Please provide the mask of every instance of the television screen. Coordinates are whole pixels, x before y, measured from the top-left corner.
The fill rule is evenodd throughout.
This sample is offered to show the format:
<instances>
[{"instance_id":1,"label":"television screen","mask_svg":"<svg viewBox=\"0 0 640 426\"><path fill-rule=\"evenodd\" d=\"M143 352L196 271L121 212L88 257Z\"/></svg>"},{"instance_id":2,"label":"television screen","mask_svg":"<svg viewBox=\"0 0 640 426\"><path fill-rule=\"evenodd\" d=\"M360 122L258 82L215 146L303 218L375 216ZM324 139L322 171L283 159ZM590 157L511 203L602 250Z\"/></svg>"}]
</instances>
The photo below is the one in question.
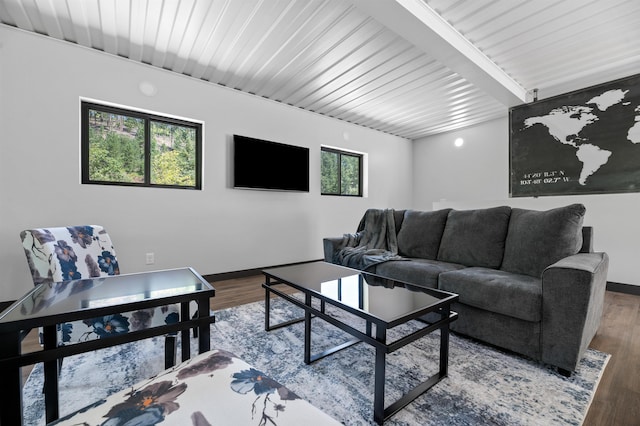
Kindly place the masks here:
<instances>
[{"instance_id":1,"label":"television screen","mask_svg":"<svg viewBox=\"0 0 640 426\"><path fill-rule=\"evenodd\" d=\"M234 135L234 167L233 174L235 188L242 188L309 192L309 148L295 146L242 136Z\"/></svg>"}]
</instances>

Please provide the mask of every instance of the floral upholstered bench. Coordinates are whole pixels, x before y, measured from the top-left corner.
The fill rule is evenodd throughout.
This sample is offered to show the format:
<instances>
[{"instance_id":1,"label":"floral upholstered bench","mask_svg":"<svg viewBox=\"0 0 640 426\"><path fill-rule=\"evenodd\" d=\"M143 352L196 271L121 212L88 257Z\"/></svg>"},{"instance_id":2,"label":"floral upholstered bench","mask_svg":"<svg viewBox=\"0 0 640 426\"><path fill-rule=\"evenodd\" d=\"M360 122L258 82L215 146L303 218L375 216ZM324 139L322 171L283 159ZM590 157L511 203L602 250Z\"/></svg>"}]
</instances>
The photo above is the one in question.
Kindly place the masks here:
<instances>
[{"instance_id":1,"label":"floral upholstered bench","mask_svg":"<svg viewBox=\"0 0 640 426\"><path fill-rule=\"evenodd\" d=\"M155 376L51 423L49 425L157 425L201 426L212 425L280 425L337 425L341 424L277 382L230 353L222 350L213 350L194 357Z\"/></svg>"}]
</instances>

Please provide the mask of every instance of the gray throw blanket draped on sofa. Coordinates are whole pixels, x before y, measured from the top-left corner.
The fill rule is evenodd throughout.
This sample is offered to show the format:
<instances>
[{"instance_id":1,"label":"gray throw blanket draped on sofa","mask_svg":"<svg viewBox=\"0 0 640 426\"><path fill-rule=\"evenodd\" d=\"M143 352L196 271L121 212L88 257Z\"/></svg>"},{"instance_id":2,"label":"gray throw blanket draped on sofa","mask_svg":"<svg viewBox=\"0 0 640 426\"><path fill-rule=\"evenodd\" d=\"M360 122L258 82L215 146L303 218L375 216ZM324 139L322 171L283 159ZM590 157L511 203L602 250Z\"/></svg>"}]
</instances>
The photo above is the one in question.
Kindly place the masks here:
<instances>
[{"instance_id":1,"label":"gray throw blanket draped on sofa","mask_svg":"<svg viewBox=\"0 0 640 426\"><path fill-rule=\"evenodd\" d=\"M370 267L383 262L402 259L398 254L397 237L392 209L368 209L361 221L356 234L344 234L343 248L335 253L334 262L341 265L361 270L365 270Z\"/></svg>"}]
</instances>

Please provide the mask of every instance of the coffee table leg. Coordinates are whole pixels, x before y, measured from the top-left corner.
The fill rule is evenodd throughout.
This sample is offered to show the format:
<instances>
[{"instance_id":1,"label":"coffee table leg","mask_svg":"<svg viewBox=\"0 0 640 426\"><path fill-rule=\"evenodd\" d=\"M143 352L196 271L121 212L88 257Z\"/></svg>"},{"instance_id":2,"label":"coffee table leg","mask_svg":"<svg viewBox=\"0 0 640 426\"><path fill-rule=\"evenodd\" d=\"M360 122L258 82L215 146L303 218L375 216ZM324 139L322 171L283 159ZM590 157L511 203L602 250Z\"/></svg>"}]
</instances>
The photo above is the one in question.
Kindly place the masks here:
<instances>
[{"instance_id":1,"label":"coffee table leg","mask_svg":"<svg viewBox=\"0 0 640 426\"><path fill-rule=\"evenodd\" d=\"M277 324L271 325L270 317L271 295L273 294L281 298L290 302L295 305L299 305L299 302L291 299L288 295L272 287L273 286L284 283L277 281L272 282L269 276L265 276L266 281L261 285L265 290L265 331L270 331L304 321L305 317L296 318L283 321Z\"/></svg>"},{"instance_id":2,"label":"coffee table leg","mask_svg":"<svg viewBox=\"0 0 640 426\"><path fill-rule=\"evenodd\" d=\"M375 378L374 399L374 420L377 424L382 425L384 421L385 417L384 397L385 389L386 363L386 350L380 346L376 346L375 372L374 373ZM382 343L386 343L386 331L383 326L376 325L376 340Z\"/></svg>"},{"instance_id":3,"label":"coffee table leg","mask_svg":"<svg viewBox=\"0 0 640 426\"><path fill-rule=\"evenodd\" d=\"M304 354L304 361L307 365L311 363L311 313L309 309L305 309L305 331ZM305 294L305 306L311 306L311 297L309 294Z\"/></svg>"},{"instance_id":4,"label":"coffee table leg","mask_svg":"<svg viewBox=\"0 0 640 426\"><path fill-rule=\"evenodd\" d=\"M270 278L269 276L265 276L265 286L264 284L265 292L265 331L269 331L271 330L270 325Z\"/></svg>"},{"instance_id":5,"label":"coffee table leg","mask_svg":"<svg viewBox=\"0 0 640 426\"><path fill-rule=\"evenodd\" d=\"M448 364L449 342L449 323L447 323L441 327L440 332L441 339L440 346L440 373L439 371L440 379L448 375ZM442 315L443 319L448 318L450 314L450 310L447 309Z\"/></svg>"}]
</instances>

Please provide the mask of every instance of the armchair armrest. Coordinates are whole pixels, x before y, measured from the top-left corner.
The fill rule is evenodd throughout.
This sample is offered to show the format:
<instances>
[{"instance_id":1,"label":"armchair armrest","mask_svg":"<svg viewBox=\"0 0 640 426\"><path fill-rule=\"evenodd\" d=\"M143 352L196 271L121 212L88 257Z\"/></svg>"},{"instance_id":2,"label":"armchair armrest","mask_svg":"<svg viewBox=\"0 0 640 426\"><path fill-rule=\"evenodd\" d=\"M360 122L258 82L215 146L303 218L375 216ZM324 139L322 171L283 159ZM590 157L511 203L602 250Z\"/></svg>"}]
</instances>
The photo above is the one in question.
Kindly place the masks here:
<instances>
[{"instance_id":1,"label":"armchair armrest","mask_svg":"<svg viewBox=\"0 0 640 426\"><path fill-rule=\"evenodd\" d=\"M332 263L336 253L340 251L343 248L348 246L351 247L356 247L360 239L360 233L354 234L346 234L341 237L331 237L323 238L324 258L326 262Z\"/></svg>"},{"instance_id":2,"label":"armchair armrest","mask_svg":"<svg viewBox=\"0 0 640 426\"><path fill-rule=\"evenodd\" d=\"M542 361L570 372L574 370L599 327L603 309L609 260L608 254L602 253L581 253L565 258L546 268L542 275L542 294L543 300L541 348L542 348Z\"/></svg>"}]
</instances>

